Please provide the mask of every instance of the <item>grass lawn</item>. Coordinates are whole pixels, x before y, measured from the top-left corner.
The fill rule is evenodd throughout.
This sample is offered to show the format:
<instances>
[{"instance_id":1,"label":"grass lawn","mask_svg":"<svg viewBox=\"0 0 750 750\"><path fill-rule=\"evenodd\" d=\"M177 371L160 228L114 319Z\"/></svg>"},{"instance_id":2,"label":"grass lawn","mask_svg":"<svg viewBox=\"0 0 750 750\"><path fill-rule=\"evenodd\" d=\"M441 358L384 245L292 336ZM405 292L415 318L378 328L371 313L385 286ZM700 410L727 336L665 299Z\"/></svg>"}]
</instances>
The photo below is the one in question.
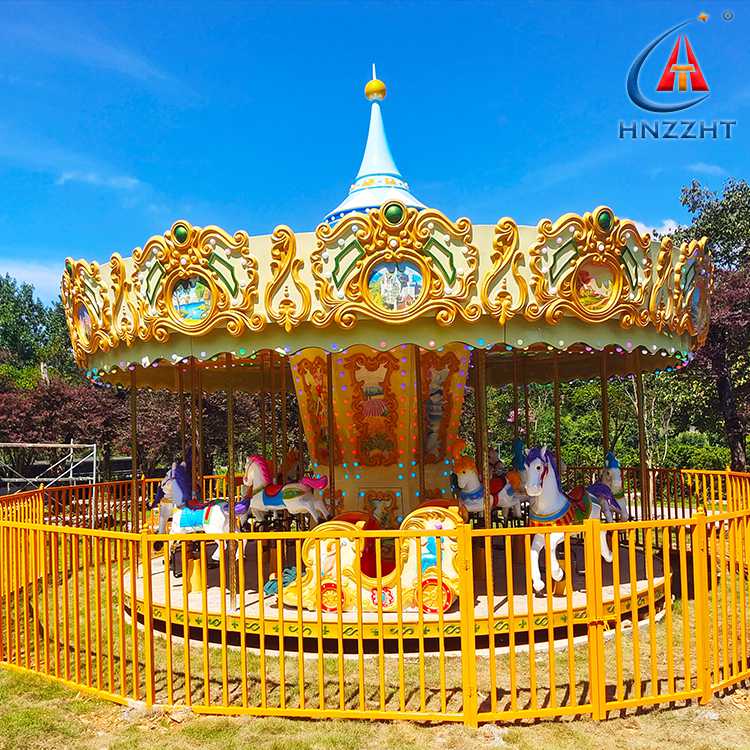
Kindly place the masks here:
<instances>
[{"instance_id":1,"label":"grass lawn","mask_svg":"<svg viewBox=\"0 0 750 750\"><path fill-rule=\"evenodd\" d=\"M453 725L419 725L407 722L321 721L270 718L225 718L199 717L183 711L172 715L156 713L151 715L84 696L40 677L21 675L0 668L0 749L90 748L95 750L137 748L195 750L199 747L220 750L271 748L282 750L370 748L401 750L435 748L528 748L533 750L567 748L677 748L681 750L750 748L750 691L740 690L707 705L659 709L598 723L587 719L504 726L486 725L475 730Z\"/></svg>"}]
</instances>

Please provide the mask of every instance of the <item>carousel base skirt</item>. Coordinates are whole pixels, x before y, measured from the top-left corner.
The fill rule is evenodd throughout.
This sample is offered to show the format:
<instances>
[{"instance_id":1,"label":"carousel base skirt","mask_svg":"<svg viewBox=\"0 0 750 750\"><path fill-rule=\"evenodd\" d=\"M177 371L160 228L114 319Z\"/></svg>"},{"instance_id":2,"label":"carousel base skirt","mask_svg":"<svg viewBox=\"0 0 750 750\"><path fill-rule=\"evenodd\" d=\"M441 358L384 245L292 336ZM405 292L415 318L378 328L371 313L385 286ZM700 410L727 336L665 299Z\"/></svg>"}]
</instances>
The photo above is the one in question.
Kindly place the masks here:
<instances>
[{"instance_id":1,"label":"carousel base skirt","mask_svg":"<svg viewBox=\"0 0 750 750\"><path fill-rule=\"evenodd\" d=\"M376 612L319 612L286 606L279 608L277 595L263 597L262 606L258 595L257 562L251 554L245 556L245 592L238 592L233 603L227 588L222 596L219 567L206 569L206 597L201 590L191 590L185 603L185 579L170 572L166 577L163 556L151 560L151 620L154 631L166 633L168 621L172 637L183 638L186 618L191 640L255 649L280 650L317 655L321 650L326 653L434 653L460 650L461 626L460 600L442 615L411 610L380 614ZM475 554L474 607L474 634L477 649L504 649L512 638L515 647L563 639L563 644L586 633L590 618L583 566L584 549L576 544L571 544L571 585L567 581L563 595L531 594L526 589L526 572L523 564L514 565L512 585L507 586L504 545L493 546L491 577L483 566L484 554ZM638 549L632 583L627 546L620 546L619 587L613 586L612 565L601 561L603 577L602 600L605 628L619 621L638 621L664 606L665 588L663 559L654 554L652 579L646 575L646 555ZM129 574L124 581L126 606L132 617L133 609L140 624L144 622L143 574L138 566L134 598ZM493 596L487 596L488 578ZM540 562L544 581L544 564Z\"/></svg>"}]
</instances>

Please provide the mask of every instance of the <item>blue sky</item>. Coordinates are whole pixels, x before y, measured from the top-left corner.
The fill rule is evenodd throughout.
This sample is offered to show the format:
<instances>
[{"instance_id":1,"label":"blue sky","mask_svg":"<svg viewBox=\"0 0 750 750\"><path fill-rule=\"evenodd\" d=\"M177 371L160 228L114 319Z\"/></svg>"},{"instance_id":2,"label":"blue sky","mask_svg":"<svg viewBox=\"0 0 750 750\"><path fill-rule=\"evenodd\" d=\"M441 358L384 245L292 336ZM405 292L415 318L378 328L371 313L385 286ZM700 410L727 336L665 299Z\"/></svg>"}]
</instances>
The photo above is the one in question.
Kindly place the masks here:
<instances>
[{"instance_id":1,"label":"blue sky","mask_svg":"<svg viewBox=\"0 0 750 750\"><path fill-rule=\"evenodd\" d=\"M582 212L602 203L651 227L687 219L679 203L680 187L695 178L717 189L728 176L747 177L750 161L749 2L622 2L453 3L53 3L0 3L0 270L34 282L42 299L55 297L65 255L106 261L114 250L126 254L178 218L263 235L282 222L299 231L311 230L344 196L361 160L369 114L362 92L374 60L389 89L383 114L394 157L416 196L454 218L465 214L477 223L492 223L505 214L529 224L570 211ZM710 21L686 28L711 90L710 98L681 117L738 120L732 141L623 141L617 139L617 122L646 118L627 98L624 79L635 55L663 30L705 10ZM664 42L642 73L643 90L652 93L673 42Z\"/></svg>"}]
</instances>

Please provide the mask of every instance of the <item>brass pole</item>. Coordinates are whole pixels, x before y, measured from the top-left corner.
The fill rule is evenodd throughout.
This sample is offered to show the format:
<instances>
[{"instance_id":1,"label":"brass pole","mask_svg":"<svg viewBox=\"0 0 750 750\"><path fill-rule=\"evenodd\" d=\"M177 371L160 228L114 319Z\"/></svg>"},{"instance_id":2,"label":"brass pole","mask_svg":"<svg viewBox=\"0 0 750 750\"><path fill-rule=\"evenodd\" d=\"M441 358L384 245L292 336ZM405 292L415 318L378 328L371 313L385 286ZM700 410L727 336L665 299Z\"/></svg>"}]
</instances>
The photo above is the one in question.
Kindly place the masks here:
<instances>
[{"instance_id":1,"label":"brass pole","mask_svg":"<svg viewBox=\"0 0 750 750\"><path fill-rule=\"evenodd\" d=\"M414 370L416 375L415 384L416 408L417 462L418 480L419 504L425 500L424 436L424 409L422 385L421 356L421 351L419 345L413 345L414 361Z\"/></svg>"},{"instance_id":2,"label":"brass pole","mask_svg":"<svg viewBox=\"0 0 750 750\"><path fill-rule=\"evenodd\" d=\"M555 444L556 458L559 467L561 460L561 448L560 425L560 393L559 364L558 355L555 353L553 361L553 394L554 408L555 430Z\"/></svg>"},{"instance_id":3,"label":"brass pole","mask_svg":"<svg viewBox=\"0 0 750 750\"><path fill-rule=\"evenodd\" d=\"M634 376L636 389L637 414L639 435L640 473L642 514L642 520L650 520L649 489L649 473L647 464L646 435L644 401L644 395L642 379L640 356L640 352L636 351L636 372Z\"/></svg>"},{"instance_id":4,"label":"brass pole","mask_svg":"<svg viewBox=\"0 0 750 750\"><path fill-rule=\"evenodd\" d=\"M326 358L327 366L327 437L329 478L330 508L331 513L335 514L336 499L335 492L335 446L333 400L333 364L332 355L328 353Z\"/></svg>"},{"instance_id":5,"label":"brass pole","mask_svg":"<svg viewBox=\"0 0 750 750\"><path fill-rule=\"evenodd\" d=\"M532 437L530 433L530 419L529 396L529 387L526 378L526 368L524 364L523 372L524 384L523 382L524 396L525 424L526 442L527 446L531 445Z\"/></svg>"},{"instance_id":6,"label":"brass pole","mask_svg":"<svg viewBox=\"0 0 750 750\"><path fill-rule=\"evenodd\" d=\"M606 456L609 450L609 405L608 382L606 351L603 350L601 354L601 395L602 417L602 433L603 453L606 461Z\"/></svg>"},{"instance_id":7,"label":"brass pole","mask_svg":"<svg viewBox=\"0 0 750 750\"><path fill-rule=\"evenodd\" d=\"M138 489L137 470L138 466L137 447L137 394L136 371L134 369L130 371L130 411L131 433L131 529L136 532L139 531L139 526L140 516L138 504Z\"/></svg>"},{"instance_id":8,"label":"brass pole","mask_svg":"<svg viewBox=\"0 0 750 750\"><path fill-rule=\"evenodd\" d=\"M197 372L197 391L198 415L197 419L198 431L198 452L199 456L198 465L198 490L199 496L203 502L207 502L204 496L204 446L203 413L204 407L202 381L202 371L199 365Z\"/></svg>"},{"instance_id":9,"label":"brass pole","mask_svg":"<svg viewBox=\"0 0 750 750\"><path fill-rule=\"evenodd\" d=\"M181 443L181 452L183 462L186 458L186 429L185 414L184 393L183 372L182 367L178 365L179 419Z\"/></svg>"},{"instance_id":10,"label":"brass pole","mask_svg":"<svg viewBox=\"0 0 750 750\"><path fill-rule=\"evenodd\" d=\"M265 367L265 354L261 352L258 357L260 364L260 383L259 400L261 427L261 453L266 459L267 435L266 412L266 395L265 390L266 386Z\"/></svg>"},{"instance_id":11,"label":"brass pole","mask_svg":"<svg viewBox=\"0 0 750 750\"><path fill-rule=\"evenodd\" d=\"M276 381L275 352L269 351L270 381L270 400L271 408L270 412L271 432L271 453L274 470L274 474L278 473L279 467L277 451L276 406Z\"/></svg>"},{"instance_id":12,"label":"brass pole","mask_svg":"<svg viewBox=\"0 0 750 750\"><path fill-rule=\"evenodd\" d=\"M517 355L514 351L513 356L513 387L514 409L514 420L513 424L514 434L514 438L517 438L519 434L519 394L518 385L519 381L518 366L518 360Z\"/></svg>"},{"instance_id":13,"label":"brass pole","mask_svg":"<svg viewBox=\"0 0 750 750\"><path fill-rule=\"evenodd\" d=\"M302 414L300 404L298 398L295 398L297 406L298 442L298 478L301 479L303 475L306 466L305 457L305 438Z\"/></svg>"},{"instance_id":14,"label":"brass pole","mask_svg":"<svg viewBox=\"0 0 750 750\"><path fill-rule=\"evenodd\" d=\"M485 528L491 528L491 505L489 463L487 444L487 429L486 384L486 351L480 348L475 350L476 357L475 370L475 414L477 463L482 479L484 490L484 512Z\"/></svg>"},{"instance_id":15,"label":"brass pole","mask_svg":"<svg viewBox=\"0 0 750 750\"><path fill-rule=\"evenodd\" d=\"M229 352L226 356L226 363L228 376L226 393L227 403L227 456L229 522L230 533L234 533L236 529L235 502L235 491L234 416L234 391L232 379L233 369L233 361L232 356ZM229 561L228 569L230 585L230 600L233 609L236 605L237 586L236 575L236 543L233 539L228 545Z\"/></svg>"},{"instance_id":16,"label":"brass pole","mask_svg":"<svg viewBox=\"0 0 750 750\"><path fill-rule=\"evenodd\" d=\"M288 452L288 427L287 404L288 395L287 386L287 375L288 361L286 357L281 357L280 362L281 388L280 387L281 407L281 460L283 465L286 461ZM286 477L282 476L281 483L285 483Z\"/></svg>"},{"instance_id":17,"label":"brass pole","mask_svg":"<svg viewBox=\"0 0 750 750\"><path fill-rule=\"evenodd\" d=\"M198 443L197 434L197 397L196 390L195 361L191 356L190 365L191 408L191 497L197 494L198 463L197 448Z\"/></svg>"}]
</instances>

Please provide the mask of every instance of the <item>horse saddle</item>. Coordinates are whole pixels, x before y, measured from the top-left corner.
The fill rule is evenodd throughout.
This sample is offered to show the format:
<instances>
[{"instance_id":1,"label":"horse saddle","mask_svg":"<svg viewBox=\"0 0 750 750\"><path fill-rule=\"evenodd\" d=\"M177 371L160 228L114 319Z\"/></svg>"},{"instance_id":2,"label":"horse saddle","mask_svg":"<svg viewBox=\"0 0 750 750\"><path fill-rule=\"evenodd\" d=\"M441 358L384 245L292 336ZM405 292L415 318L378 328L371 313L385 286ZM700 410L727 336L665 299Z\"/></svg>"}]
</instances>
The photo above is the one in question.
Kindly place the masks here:
<instances>
[{"instance_id":1,"label":"horse saddle","mask_svg":"<svg viewBox=\"0 0 750 750\"><path fill-rule=\"evenodd\" d=\"M282 490L284 485L276 484L266 486L263 490L263 504L267 506L284 507L283 495Z\"/></svg>"},{"instance_id":2,"label":"horse saddle","mask_svg":"<svg viewBox=\"0 0 750 750\"><path fill-rule=\"evenodd\" d=\"M490 480L490 495L494 497L498 495L503 489L507 483L504 477L492 477ZM512 494L512 486L509 490L509 493Z\"/></svg>"},{"instance_id":3,"label":"horse saddle","mask_svg":"<svg viewBox=\"0 0 750 750\"><path fill-rule=\"evenodd\" d=\"M180 517L180 527L182 528L204 526L204 518L207 516L208 508L192 508L186 507L182 509Z\"/></svg>"},{"instance_id":4,"label":"horse saddle","mask_svg":"<svg viewBox=\"0 0 750 750\"><path fill-rule=\"evenodd\" d=\"M585 499L587 494L585 487L580 485L571 489L567 494L570 501L573 506L583 513L586 509L586 503Z\"/></svg>"}]
</instances>

